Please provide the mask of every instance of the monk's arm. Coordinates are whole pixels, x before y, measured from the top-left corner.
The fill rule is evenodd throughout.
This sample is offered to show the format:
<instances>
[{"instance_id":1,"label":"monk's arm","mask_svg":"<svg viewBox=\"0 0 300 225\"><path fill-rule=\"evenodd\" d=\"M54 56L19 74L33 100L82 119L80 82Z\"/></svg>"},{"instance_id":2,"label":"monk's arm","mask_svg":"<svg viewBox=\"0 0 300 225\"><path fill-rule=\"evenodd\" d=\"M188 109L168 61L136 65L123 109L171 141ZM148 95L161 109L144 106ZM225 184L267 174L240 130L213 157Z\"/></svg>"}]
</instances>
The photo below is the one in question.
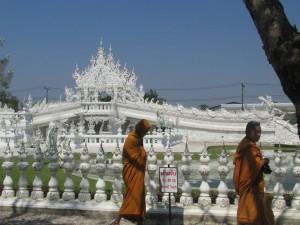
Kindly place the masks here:
<instances>
[{"instance_id":1,"label":"monk's arm","mask_svg":"<svg viewBox=\"0 0 300 225\"><path fill-rule=\"evenodd\" d=\"M264 161L259 150L256 146L251 146L250 151L249 150L250 155L249 158L250 158L249 162L251 170L251 176L255 181L258 178L261 172L261 169L264 163Z\"/></svg>"}]
</instances>

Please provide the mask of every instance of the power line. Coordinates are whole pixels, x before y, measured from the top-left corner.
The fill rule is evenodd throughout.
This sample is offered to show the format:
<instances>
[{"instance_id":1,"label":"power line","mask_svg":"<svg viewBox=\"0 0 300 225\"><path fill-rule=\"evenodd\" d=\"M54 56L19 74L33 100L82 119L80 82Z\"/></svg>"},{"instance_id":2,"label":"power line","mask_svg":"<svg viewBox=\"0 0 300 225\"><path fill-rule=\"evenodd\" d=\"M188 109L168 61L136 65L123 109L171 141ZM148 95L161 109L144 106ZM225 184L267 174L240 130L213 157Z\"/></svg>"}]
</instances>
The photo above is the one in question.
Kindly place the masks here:
<instances>
[{"instance_id":1,"label":"power line","mask_svg":"<svg viewBox=\"0 0 300 225\"><path fill-rule=\"evenodd\" d=\"M240 83L234 83L230 84L219 85L211 86L196 87L182 88L150 88L145 90L148 91L153 90L158 91L191 91L200 90L215 89L226 88L228 87L239 86L242 84ZM251 86L280 86L280 84L276 84L258 83L243 83L244 85Z\"/></svg>"},{"instance_id":2,"label":"power line","mask_svg":"<svg viewBox=\"0 0 300 225\"><path fill-rule=\"evenodd\" d=\"M29 91L38 90L44 89L44 86L40 86L38 87L34 87L23 89L11 90L10 92L16 93L17 92L25 92ZM59 90L64 90L64 89L56 87L47 87L49 88Z\"/></svg>"},{"instance_id":3,"label":"power line","mask_svg":"<svg viewBox=\"0 0 300 225\"><path fill-rule=\"evenodd\" d=\"M217 100L240 99L240 96L229 96L227 97L221 97L207 98L203 98L187 99L167 99L167 102L181 102L198 101L206 101ZM244 98L249 99L258 98L258 96L251 96L247 95L245 96L244 94ZM285 95L272 95L272 97L285 97Z\"/></svg>"}]
</instances>

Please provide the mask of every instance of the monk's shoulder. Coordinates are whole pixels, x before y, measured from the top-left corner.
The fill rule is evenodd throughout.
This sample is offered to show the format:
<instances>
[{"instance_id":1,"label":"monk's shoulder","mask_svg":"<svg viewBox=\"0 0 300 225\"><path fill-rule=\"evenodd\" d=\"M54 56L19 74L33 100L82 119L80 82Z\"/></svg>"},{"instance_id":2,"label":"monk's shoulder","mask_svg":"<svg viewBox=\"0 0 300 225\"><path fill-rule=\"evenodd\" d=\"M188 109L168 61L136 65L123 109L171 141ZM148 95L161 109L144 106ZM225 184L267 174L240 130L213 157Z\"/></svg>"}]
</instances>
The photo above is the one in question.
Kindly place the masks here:
<instances>
[{"instance_id":1,"label":"monk's shoulder","mask_svg":"<svg viewBox=\"0 0 300 225\"><path fill-rule=\"evenodd\" d=\"M125 145L129 144L132 145L136 146L134 145L139 145L140 143L140 139L138 135L134 132L133 132L129 133L129 134L126 139L125 144Z\"/></svg>"}]
</instances>

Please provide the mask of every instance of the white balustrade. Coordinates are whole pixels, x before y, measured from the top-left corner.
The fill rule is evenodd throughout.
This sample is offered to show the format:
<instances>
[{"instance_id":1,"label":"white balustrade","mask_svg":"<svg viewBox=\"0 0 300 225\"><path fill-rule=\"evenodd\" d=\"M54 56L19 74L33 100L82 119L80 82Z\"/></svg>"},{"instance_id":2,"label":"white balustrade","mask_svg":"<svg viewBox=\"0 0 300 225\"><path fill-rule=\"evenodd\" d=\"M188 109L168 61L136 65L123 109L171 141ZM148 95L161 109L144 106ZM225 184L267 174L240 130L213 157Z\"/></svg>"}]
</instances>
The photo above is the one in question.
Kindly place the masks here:
<instances>
[{"instance_id":1,"label":"white balustrade","mask_svg":"<svg viewBox=\"0 0 300 225\"><path fill-rule=\"evenodd\" d=\"M96 170L99 176L98 180L96 184L96 192L94 198L96 202L100 202L99 203L107 200L107 196L105 192L106 184L103 178L106 170L106 155L103 148L102 142L101 141L100 147L98 151L96 159L97 163L96 166Z\"/></svg>"},{"instance_id":2,"label":"white balustrade","mask_svg":"<svg viewBox=\"0 0 300 225\"><path fill-rule=\"evenodd\" d=\"M211 160L206 147L203 150L200 154L200 165L198 169L201 176L200 193L198 200L198 204L199 210L204 210L227 207L227 210L235 210L237 209L229 205L227 178L229 172L227 151L224 147L218 159L219 164L218 171L213 171L213 176L218 172L220 177L220 182L218 185L218 195L216 201L216 206L212 204L210 193L211 189L208 179L211 171L213 167L210 166ZM273 191L274 197L272 204L279 212L291 212L288 210L300 210L300 149L293 156L293 168L292 172L297 182L292 186L293 196L291 206L287 206L283 196L286 193L282 181L287 172L286 165L286 156L279 150L274 156L275 166L271 175L276 177L276 184ZM90 157L87 146L83 149L80 159L81 161L79 168L82 174L82 179L80 183L80 191L77 202L86 202L83 204L95 204L108 202L108 197L105 192L106 187L104 177L107 172L106 165L106 155L103 148L102 142L97 153L95 168L99 177L96 184L96 192L92 203L89 191L90 184L87 177L91 167ZM31 165L36 174L32 184L33 190L31 193L31 205L36 199L38 203L49 200L56 201L54 204L59 207L60 195L58 189L58 181L56 177L57 170L59 169L57 149L52 139L48 154L51 177L48 183L49 190L45 200L42 188L41 172L43 168L43 152L38 144L33 155L35 162ZM13 180L11 174L13 167L14 169L13 154L8 143L4 155L4 161L2 166L5 171L6 175L3 181L3 190L1 194L0 202L12 199L21 198L17 201L27 201L28 195L27 182L25 176L28 168L27 155L24 145L21 146L18 157L19 159L18 169L20 173L16 197L13 187ZM148 178L146 182L147 191L145 199L148 207L153 208L166 207L169 203L169 193L165 193L162 197L161 202L158 202L157 189L157 170L158 166L156 153L152 144L148 152L147 161L147 170ZM187 143L181 159L181 177L179 177L179 185L182 185L182 195L180 198L180 202L176 204L174 194L171 195L171 205L189 209L198 206L193 204L193 198L191 194L192 186L189 178L192 174L191 165L192 161L190 152ZM122 188L122 180L121 175L123 167L122 162L122 153L118 144L113 153L113 163L110 168L113 170L113 185L110 203L120 203L123 201ZM74 159L70 142L64 150L63 165L63 170L66 175L66 179L64 183L64 191L61 199L66 201L75 200L74 187L71 175L74 168ZM164 156L164 166L174 167L174 153L169 145Z\"/></svg>"},{"instance_id":3,"label":"white balustrade","mask_svg":"<svg viewBox=\"0 0 300 225\"><path fill-rule=\"evenodd\" d=\"M49 192L47 194L47 199L50 200L58 200L60 195L59 196L58 186L58 182L56 176L57 171L59 167L58 158L59 160L58 152L56 146L56 142L55 144L53 140L50 142L52 142L49 150L49 162L50 162L48 166L51 174L51 177L48 184L49 188Z\"/></svg>"},{"instance_id":4,"label":"white balustrade","mask_svg":"<svg viewBox=\"0 0 300 225\"><path fill-rule=\"evenodd\" d=\"M122 172L123 168L122 159L122 153L118 144L113 153L113 163L112 168L114 176L113 188L113 192L111 196L111 201L115 203L118 203L123 201L122 186L122 184L120 176Z\"/></svg>"},{"instance_id":5,"label":"white balustrade","mask_svg":"<svg viewBox=\"0 0 300 225\"><path fill-rule=\"evenodd\" d=\"M35 177L33 181L33 190L31 193L31 198L35 200L44 198L44 192L42 191L42 187L41 172L44 166L43 165L42 161L44 157L43 156L40 145L38 144L35 151L34 156L35 161L32 165L33 170L35 171Z\"/></svg>"},{"instance_id":6,"label":"white balustrade","mask_svg":"<svg viewBox=\"0 0 300 225\"><path fill-rule=\"evenodd\" d=\"M19 188L16 195L18 199L28 198L29 196L29 192L27 186L26 172L29 166L29 163L25 160L27 160L27 153L28 153L25 148L23 141L18 152L19 154L19 160L20 160L17 166L18 166L19 169L21 174L19 179L18 184Z\"/></svg>"},{"instance_id":7,"label":"white balustrade","mask_svg":"<svg viewBox=\"0 0 300 225\"><path fill-rule=\"evenodd\" d=\"M184 206L194 205L193 204L193 198L191 194L192 192L192 187L189 179L191 174L192 174L192 169L190 165L192 160L191 154L190 154L187 141L186 140L186 144L184 152L182 155L182 162L181 171L184 177L184 180L182 186L182 195L180 198L180 203Z\"/></svg>"},{"instance_id":8,"label":"white balustrade","mask_svg":"<svg viewBox=\"0 0 300 225\"><path fill-rule=\"evenodd\" d=\"M5 170L6 174L6 175L3 181L3 190L1 196L1 197L5 198L9 198L14 197L15 193L12 187L13 185L13 181L11 175L11 170L12 170L14 166L14 162L12 160L13 156L13 152L10 147L9 143L8 141L6 148L4 158L5 161L3 162L2 167Z\"/></svg>"},{"instance_id":9,"label":"white balustrade","mask_svg":"<svg viewBox=\"0 0 300 225\"><path fill-rule=\"evenodd\" d=\"M210 187L208 182L208 178L210 173L210 165L209 167L210 160L210 154L208 154L207 149L205 144L203 150L200 154L200 162L201 164L199 168L199 171L201 175L202 179L199 189L200 191L200 195L198 199L198 202L199 206L204 207L210 207L212 201L210 195Z\"/></svg>"},{"instance_id":10,"label":"white balustrade","mask_svg":"<svg viewBox=\"0 0 300 225\"><path fill-rule=\"evenodd\" d=\"M291 204L294 209L300 210L300 150L297 150L295 154L293 156L293 164L294 162L293 173L295 177L296 181L296 182L293 189L293 199Z\"/></svg>"},{"instance_id":11,"label":"white balustrade","mask_svg":"<svg viewBox=\"0 0 300 225\"><path fill-rule=\"evenodd\" d=\"M74 169L74 166L73 161L74 157L73 155L70 141L69 141L67 146L63 153L63 163L64 161L63 167L65 171L66 175L66 179L64 183L64 191L62 197L65 201L75 200L74 184L72 178L72 173Z\"/></svg>"},{"instance_id":12,"label":"white balustrade","mask_svg":"<svg viewBox=\"0 0 300 225\"><path fill-rule=\"evenodd\" d=\"M90 157L87 146L86 144L85 147L84 147L80 157L81 162L79 168L80 172L81 170L82 178L80 184L80 192L78 196L79 201L84 202L91 200L91 195L89 191L90 183L89 185L88 177L88 173L90 170L91 166L89 162L90 161Z\"/></svg>"},{"instance_id":13,"label":"white balustrade","mask_svg":"<svg viewBox=\"0 0 300 225\"><path fill-rule=\"evenodd\" d=\"M272 206L278 209L285 209L286 207L286 202L283 196L284 192L285 194L285 189L282 182L282 178L284 177L286 173L285 160L286 157L281 150L278 150L276 154L273 155L274 159L275 168L273 172L277 181L275 186L273 190L274 194L274 198L272 202Z\"/></svg>"},{"instance_id":14,"label":"white balustrade","mask_svg":"<svg viewBox=\"0 0 300 225\"><path fill-rule=\"evenodd\" d=\"M154 148L152 144L151 147L148 153L147 158L147 171L149 179L148 178L147 187L146 202L149 206L153 206L154 207L157 205L158 199L156 192L156 184L155 182L154 177L157 171L157 160L156 153L154 150Z\"/></svg>"},{"instance_id":15,"label":"white balustrade","mask_svg":"<svg viewBox=\"0 0 300 225\"><path fill-rule=\"evenodd\" d=\"M228 196L228 187L226 183L226 178L229 172L229 169L227 165L228 164L228 160L227 157L228 157L226 149L224 145L223 144L223 149L219 157L218 161L220 165L218 168L218 172L220 177L220 182L218 188L218 196L215 203L221 207L229 207L230 203Z\"/></svg>"}]
</instances>

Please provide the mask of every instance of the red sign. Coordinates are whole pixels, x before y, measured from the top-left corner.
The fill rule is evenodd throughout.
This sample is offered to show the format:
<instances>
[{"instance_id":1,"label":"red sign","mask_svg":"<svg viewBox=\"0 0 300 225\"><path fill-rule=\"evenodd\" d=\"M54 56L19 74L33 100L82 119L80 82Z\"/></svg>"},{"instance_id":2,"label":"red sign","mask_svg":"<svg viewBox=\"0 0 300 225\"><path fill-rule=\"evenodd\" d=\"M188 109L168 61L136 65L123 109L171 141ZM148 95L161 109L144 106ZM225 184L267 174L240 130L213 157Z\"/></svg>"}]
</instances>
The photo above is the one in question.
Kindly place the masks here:
<instances>
[{"instance_id":1,"label":"red sign","mask_svg":"<svg viewBox=\"0 0 300 225\"><path fill-rule=\"evenodd\" d=\"M178 191L178 172L177 167L159 167L159 173L160 191L163 193L177 193Z\"/></svg>"}]
</instances>

